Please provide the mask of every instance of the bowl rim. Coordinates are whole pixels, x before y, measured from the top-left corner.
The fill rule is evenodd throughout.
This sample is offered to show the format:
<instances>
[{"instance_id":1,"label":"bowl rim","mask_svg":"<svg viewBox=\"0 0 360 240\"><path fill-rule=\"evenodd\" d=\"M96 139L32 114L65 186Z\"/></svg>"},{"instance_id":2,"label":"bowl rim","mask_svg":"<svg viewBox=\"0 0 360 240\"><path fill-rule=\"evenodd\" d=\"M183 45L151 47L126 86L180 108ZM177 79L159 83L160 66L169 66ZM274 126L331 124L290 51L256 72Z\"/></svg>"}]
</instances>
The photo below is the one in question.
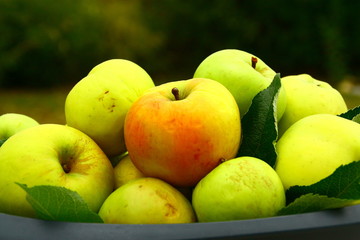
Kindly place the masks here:
<instances>
[{"instance_id":1,"label":"bowl rim","mask_svg":"<svg viewBox=\"0 0 360 240\"><path fill-rule=\"evenodd\" d=\"M22 239L25 235L27 239L35 239L39 240L46 239L72 239L76 240L85 239L105 239L109 240L116 239L168 239L166 240L179 239L263 239L300 239L307 238L307 240L314 239L340 239L358 239L360 235L360 204L343 208L299 214L244 220L218 222L198 223L172 224L123 224L81 223L48 221L0 213L0 239Z\"/></svg>"}]
</instances>

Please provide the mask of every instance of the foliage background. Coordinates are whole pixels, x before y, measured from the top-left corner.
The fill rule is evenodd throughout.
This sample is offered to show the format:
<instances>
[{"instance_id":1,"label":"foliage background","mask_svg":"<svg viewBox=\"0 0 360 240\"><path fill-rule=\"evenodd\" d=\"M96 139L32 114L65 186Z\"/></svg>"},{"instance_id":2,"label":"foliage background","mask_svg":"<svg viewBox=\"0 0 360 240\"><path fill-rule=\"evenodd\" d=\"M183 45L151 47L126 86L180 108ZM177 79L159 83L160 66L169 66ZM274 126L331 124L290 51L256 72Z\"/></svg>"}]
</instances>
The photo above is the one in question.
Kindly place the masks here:
<instances>
[{"instance_id":1,"label":"foliage background","mask_svg":"<svg viewBox=\"0 0 360 240\"><path fill-rule=\"evenodd\" d=\"M113 58L124 58L136 62L148 72L156 83L191 78L196 68L204 58L216 51L227 48L237 48L255 54L283 76L293 74L308 73L337 87L344 79L352 83L359 83L358 76L360 72L358 61L360 54L360 32L357 28L360 24L360 20L357 16L360 9L360 2L349 3L339 0L295 0L291 1L281 0L266 1L250 0L199 0L195 1L165 0L156 1L144 0L94 0L90 1L80 0L74 1L68 0L56 1L34 0L30 1L14 0L0 0L0 101L4 104L9 101L9 93L32 89L36 92L49 93L48 89L62 89L62 96L78 81L84 77L93 67L103 61ZM0 111L12 111L14 108L0 108Z\"/></svg>"}]
</instances>

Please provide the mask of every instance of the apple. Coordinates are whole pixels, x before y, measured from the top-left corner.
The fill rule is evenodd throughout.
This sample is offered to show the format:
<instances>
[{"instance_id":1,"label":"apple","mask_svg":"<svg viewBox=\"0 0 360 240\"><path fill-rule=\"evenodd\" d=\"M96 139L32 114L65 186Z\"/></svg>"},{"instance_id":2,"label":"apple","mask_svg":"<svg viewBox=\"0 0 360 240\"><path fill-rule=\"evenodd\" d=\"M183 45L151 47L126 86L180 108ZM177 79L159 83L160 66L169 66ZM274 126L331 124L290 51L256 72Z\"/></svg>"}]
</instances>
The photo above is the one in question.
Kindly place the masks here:
<instances>
[{"instance_id":1,"label":"apple","mask_svg":"<svg viewBox=\"0 0 360 240\"><path fill-rule=\"evenodd\" d=\"M277 156L275 169L282 181L285 188L287 189L292 186L299 185L310 185L319 181L332 174L339 166L360 160L360 124L350 120L331 114L315 114L303 118L299 120L287 129L276 144Z\"/></svg>"},{"instance_id":2,"label":"apple","mask_svg":"<svg viewBox=\"0 0 360 240\"><path fill-rule=\"evenodd\" d=\"M141 178L148 177L142 173L133 163L130 158L131 157L127 154L122 157L121 157L119 162L118 162L114 168L115 184L115 189L116 189L128 182L134 180ZM184 195L187 199L191 199L192 192L192 188L190 187L176 187L176 189Z\"/></svg>"},{"instance_id":3,"label":"apple","mask_svg":"<svg viewBox=\"0 0 360 240\"><path fill-rule=\"evenodd\" d=\"M265 162L259 159L252 157L239 157L224 162L214 169L197 184L193 192L192 203L199 222L227 221L258 218L275 216L279 210L285 206L285 192L281 180L273 168Z\"/></svg>"},{"instance_id":4,"label":"apple","mask_svg":"<svg viewBox=\"0 0 360 240\"><path fill-rule=\"evenodd\" d=\"M145 90L154 86L152 79L143 68L128 60L120 59L111 59L96 66L91 70L89 74L77 83L68 94L65 103L66 124L80 130L92 138L102 149L106 153L108 157L116 156L126 152L124 140L124 122L127 111L135 100L142 95Z\"/></svg>"},{"instance_id":5,"label":"apple","mask_svg":"<svg viewBox=\"0 0 360 240\"><path fill-rule=\"evenodd\" d=\"M241 132L240 114L234 98L224 86L214 80L201 78L192 79L170 82L160 85L146 91L130 108L125 119L125 142L131 159L136 167L147 176L159 178L177 187L193 186L209 172L225 159L231 159L236 155L240 144Z\"/></svg>"},{"instance_id":6,"label":"apple","mask_svg":"<svg viewBox=\"0 0 360 240\"><path fill-rule=\"evenodd\" d=\"M94 212L98 212L103 202L113 190L114 182L114 177L113 168L108 158L96 143L89 137L80 131L69 126L54 124L43 124L23 130L12 136L4 143L0 149L0 212L17 215L31 217L35 217L35 213L31 206L27 201L25 191L15 183L25 184L29 187L40 185L48 185L61 186L77 192Z\"/></svg>"},{"instance_id":7,"label":"apple","mask_svg":"<svg viewBox=\"0 0 360 240\"><path fill-rule=\"evenodd\" d=\"M31 127L39 125L39 123L34 119L26 115L17 113L7 113L0 116L0 146L10 137L16 133L28 128Z\"/></svg>"},{"instance_id":8,"label":"apple","mask_svg":"<svg viewBox=\"0 0 360 240\"><path fill-rule=\"evenodd\" d=\"M140 178L145 177L145 176L142 172L137 169L131 160L129 155L128 154L121 158L120 160L114 168L115 182L115 189L116 189L128 182L132 180Z\"/></svg>"},{"instance_id":9,"label":"apple","mask_svg":"<svg viewBox=\"0 0 360 240\"><path fill-rule=\"evenodd\" d=\"M279 130L279 135L283 134L290 126L303 117L319 113L325 113L337 115L348 111L347 106L341 94L327 82L315 79L310 74L299 74L297 75L292 75L281 78L282 85L287 93L287 105L282 118L278 124Z\"/></svg>"},{"instance_id":10,"label":"apple","mask_svg":"<svg viewBox=\"0 0 360 240\"><path fill-rule=\"evenodd\" d=\"M224 49L213 53L204 59L197 68L194 74L194 78L209 78L217 81L224 85L233 95L239 107L242 118L248 110L254 97L261 91L268 87L271 83L276 73L258 57L242 50L234 49ZM277 107L277 120L281 119L282 115L285 110L286 104L286 95L284 89L280 88Z\"/></svg>"},{"instance_id":11,"label":"apple","mask_svg":"<svg viewBox=\"0 0 360 240\"><path fill-rule=\"evenodd\" d=\"M153 178L139 178L123 185L114 191L104 202L99 212L99 215L105 223L122 224L150 224L173 223L191 223L197 221L191 204L179 191L169 184L159 179Z\"/></svg>"}]
</instances>

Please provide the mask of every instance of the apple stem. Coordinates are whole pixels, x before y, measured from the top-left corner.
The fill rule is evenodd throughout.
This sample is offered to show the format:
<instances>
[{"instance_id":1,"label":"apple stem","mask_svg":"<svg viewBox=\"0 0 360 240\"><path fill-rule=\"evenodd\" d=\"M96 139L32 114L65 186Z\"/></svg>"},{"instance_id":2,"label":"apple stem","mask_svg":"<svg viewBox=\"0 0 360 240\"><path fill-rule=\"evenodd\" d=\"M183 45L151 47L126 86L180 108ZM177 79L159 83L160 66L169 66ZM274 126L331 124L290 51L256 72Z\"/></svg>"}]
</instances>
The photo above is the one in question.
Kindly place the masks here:
<instances>
[{"instance_id":1,"label":"apple stem","mask_svg":"<svg viewBox=\"0 0 360 240\"><path fill-rule=\"evenodd\" d=\"M258 59L255 57L251 57L252 68L253 66L254 70L256 67L256 63L257 65Z\"/></svg>"},{"instance_id":2,"label":"apple stem","mask_svg":"<svg viewBox=\"0 0 360 240\"><path fill-rule=\"evenodd\" d=\"M174 95L175 99L176 100L180 100L179 92L178 88L174 87L172 90L172 94Z\"/></svg>"}]
</instances>

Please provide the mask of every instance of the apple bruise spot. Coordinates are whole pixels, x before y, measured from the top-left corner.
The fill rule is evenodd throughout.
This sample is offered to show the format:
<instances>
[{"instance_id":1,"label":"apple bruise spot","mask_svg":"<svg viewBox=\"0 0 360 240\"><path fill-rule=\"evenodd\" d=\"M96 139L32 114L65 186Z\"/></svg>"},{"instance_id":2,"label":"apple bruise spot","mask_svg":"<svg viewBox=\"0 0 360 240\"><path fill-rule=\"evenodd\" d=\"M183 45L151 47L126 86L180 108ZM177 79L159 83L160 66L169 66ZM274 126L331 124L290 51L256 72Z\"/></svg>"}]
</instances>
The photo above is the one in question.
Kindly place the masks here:
<instances>
[{"instance_id":1,"label":"apple bruise spot","mask_svg":"<svg viewBox=\"0 0 360 240\"><path fill-rule=\"evenodd\" d=\"M167 210L165 216L168 217L176 215L177 211L177 210L172 204L168 203L166 203L165 206Z\"/></svg>"},{"instance_id":2,"label":"apple bruise spot","mask_svg":"<svg viewBox=\"0 0 360 240\"><path fill-rule=\"evenodd\" d=\"M116 98L110 97L110 100L113 102L111 103L113 104L109 105L105 103L104 104L104 99L107 94L109 94L109 90L106 90L103 95L102 95L99 97L98 98L99 101L102 102L103 106L108 109L109 112L114 112L114 109L116 106L114 102L116 101ZM107 105L109 106L106 106Z\"/></svg>"},{"instance_id":3,"label":"apple bruise spot","mask_svg":"<svg viewBox=\"0 0 360 240\"><path fill-rule=\"evenodd\" d=\"M257 65L258 59L255 57L251 57L252 68L253 66L254 70L256 67L256 63Z\"/></svg>"},{"instance_id":4,"label":"apple bruise spot","mask_svg":"<svg viewBox=\"0 0 360 240\"><path fill-rule=\"evenodd\" d=\"M175 98L175 100L180 100L179 92L178 88L175 87L171 90L173 91L171 91Z\"/></svg>"},{"instance_id":5,"label":"apple bruise spot","mask_svg":"<svg viewBox=\"0 0 360 240\"><path fill-rule=\"evenodd\" d=\"M116 105L114 104L113 103L109 109L110 112L113 112Z\"/></svg>"},{"instance_id":6,"label":"apple bruise spot","mask_svg":"<svg viewBox=\"0 0 360 240\"><path fill-rule=\"evenodd\" d=\"M104 93L104 95L102 95L99 97L98 98L99 101L103 101L104 100L104 96L109 93L109 90L106 90Z\"/></svg>"},{"instance_id":7,"label":"apple bruise spot","mask_svg":"<svg viewBox=\"0 0 360 240\"><path fill-rule=\"evenodd\" d=\"M172 217L177 215L178 213L178 209L171 203L171 199L167 193L160 190L156 190L155 193L156 195L165 201L165 210L166 208L165 216L168 217Z\"/></svg>"}]
</instances>

